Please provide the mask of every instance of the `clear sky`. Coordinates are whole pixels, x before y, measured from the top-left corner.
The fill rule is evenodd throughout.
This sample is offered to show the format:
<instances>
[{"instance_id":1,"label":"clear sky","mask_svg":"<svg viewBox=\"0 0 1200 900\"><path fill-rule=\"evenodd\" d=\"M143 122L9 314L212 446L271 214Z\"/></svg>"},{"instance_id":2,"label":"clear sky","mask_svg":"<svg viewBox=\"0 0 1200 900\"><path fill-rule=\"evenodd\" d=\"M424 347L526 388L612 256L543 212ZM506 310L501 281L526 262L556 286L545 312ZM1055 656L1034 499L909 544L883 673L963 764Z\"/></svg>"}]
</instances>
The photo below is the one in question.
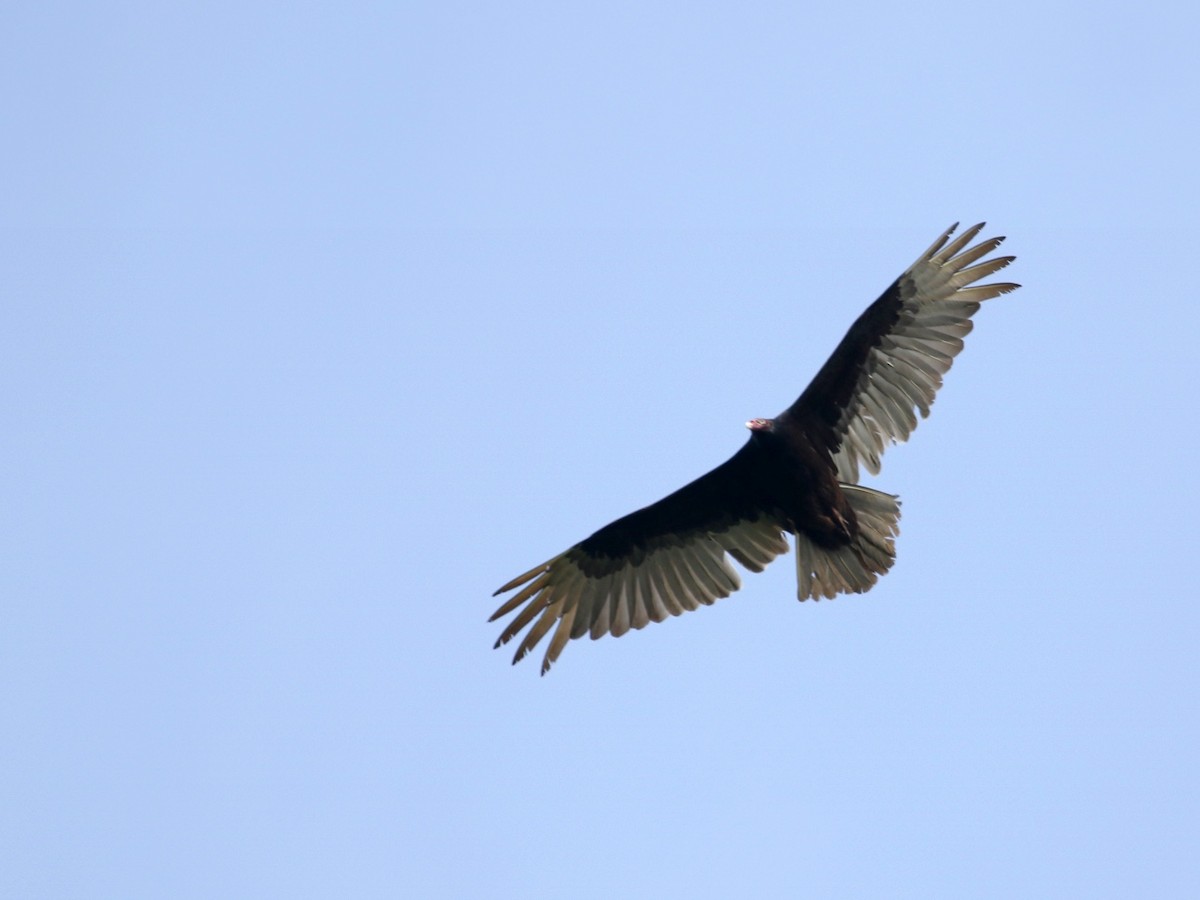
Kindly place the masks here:
<instances>
[{"instance_id":1,"label":"clear sky","mask_svg":"<svg viewBox=\"0 0 1200 900\"><path fill-rule=\"evenodd\" d=\"M0 330L0 896L16 898L409 897L1179 897L1200 895L1200 591L1197 587L1196 395L1199 15L1187 4L161 3L8 3L1 15L0 269L5 323ZM618 516L658 498L722 461L746 440L745 419L776 414L796 397L855 317L946 225L985 219L1020 259L1004 273L1025 287L986 305L929 418L868 483L904 498L897 566L867 595L799 605L790 555L715 606L615 640L573 642L549 676L494 650L493 589Z\"/></svg>"}]
</instances>

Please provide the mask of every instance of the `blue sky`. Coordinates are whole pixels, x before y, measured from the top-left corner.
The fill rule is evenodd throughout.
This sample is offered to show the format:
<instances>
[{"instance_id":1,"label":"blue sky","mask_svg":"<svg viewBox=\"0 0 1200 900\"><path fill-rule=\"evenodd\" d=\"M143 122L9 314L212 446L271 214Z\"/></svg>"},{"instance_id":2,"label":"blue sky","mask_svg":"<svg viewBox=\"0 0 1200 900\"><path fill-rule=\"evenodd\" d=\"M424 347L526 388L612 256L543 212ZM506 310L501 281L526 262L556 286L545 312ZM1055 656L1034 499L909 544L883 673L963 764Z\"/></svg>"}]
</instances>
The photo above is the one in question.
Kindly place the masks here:
<instances>
[{"instance_id":1,"label":"blue sky","mask_svg":"<svg viewBox=\"0 0 1200 900\"><path fill-rule=\"evenodd\" d=\"M0 897L1188 896L1200 889L1200 736L1194 446L1197 220L1195 11L1173 6L916 4L886 9L786 4L39 4L1 12L3 273L0 619ZM722 461L745 440L744 420L777 413L796 397L859 312L952 220L1007 234L1020 292L987 303L929 418L869 482L904 498L897 566L869 595L798 605L790 562L782 561L715 606L619 639L573 643L547 678L491 649L496 586Z\"/></svg>"}]
</instances>

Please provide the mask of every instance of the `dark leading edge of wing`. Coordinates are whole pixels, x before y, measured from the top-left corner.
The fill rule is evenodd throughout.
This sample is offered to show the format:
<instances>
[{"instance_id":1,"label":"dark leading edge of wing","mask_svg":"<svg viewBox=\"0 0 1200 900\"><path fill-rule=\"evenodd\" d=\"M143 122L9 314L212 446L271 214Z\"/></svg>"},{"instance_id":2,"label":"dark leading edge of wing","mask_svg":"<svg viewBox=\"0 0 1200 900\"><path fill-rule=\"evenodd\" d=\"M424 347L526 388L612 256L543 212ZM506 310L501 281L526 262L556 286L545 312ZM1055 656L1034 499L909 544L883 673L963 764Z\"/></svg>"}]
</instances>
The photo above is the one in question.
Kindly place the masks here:
<instances>
[{"instance_id":1,"label":"dark leading edge of wing","mask_svg":"<svg viewBox=\"0 0 1200 900\"><path fill-rule=\"evenodd\" d=\"M737 590L741 582L728 557L757 572L788 549L785 524L775 507L756 443L750 442L722 465L656 503L614 521L566 551L503 585L496 595L521 588L494 613L491 620L521 610L499 636L497 648L531 625L512 660L517 663L554 627L541 669L545 674L570 639L621 634L710 603ZM800 427L813 443L829 448L840 482L856 484L860 463L876 474L884 447L906 439L918 423L914 410L925 417L982 301L1016 289L1015 283L971 285L1011 263L1013 256L977 262L1000 244L1003 238L988 239L964 250L983 228L981 223L949 242L953 225L860 316L806 390L778 419ZM864 591L890 563L894 518L877 522L876 560L865 581L825 590L825 597L844 590ZM857 487L853 496L855 504L874 504L868 495L889 496ZM815 596L820 589L802 583L800 592ZM797 569L803 583L810 575ZM862 507L858 514L877 515Z\"/></svg>"}]
</instances>

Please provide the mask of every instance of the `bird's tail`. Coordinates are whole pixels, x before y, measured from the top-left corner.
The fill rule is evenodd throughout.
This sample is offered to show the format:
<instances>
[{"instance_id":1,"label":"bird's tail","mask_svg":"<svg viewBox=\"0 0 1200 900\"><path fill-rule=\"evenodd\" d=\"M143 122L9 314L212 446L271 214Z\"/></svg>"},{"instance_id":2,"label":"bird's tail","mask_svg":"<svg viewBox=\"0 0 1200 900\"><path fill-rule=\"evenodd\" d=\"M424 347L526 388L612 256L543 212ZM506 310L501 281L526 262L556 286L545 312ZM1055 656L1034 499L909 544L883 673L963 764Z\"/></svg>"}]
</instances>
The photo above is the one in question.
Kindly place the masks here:
<instances>
[{"instance_id":1,"label":"bird's tail","mask_svg":"<svg viewBox=\"0 0 1200 900\"><path fill-rule=\"evenodd\" d=\"M891 566L895 560L894 539L899 533L900 502L896 496L857 485L841 484L841 488L856 516L857 532L852 543L833 549L820 547L802 533L796 534L796 553L798 596L799 600L830 598L842 593L861 593L867 591Z\"/></svg>"}]
</instances>

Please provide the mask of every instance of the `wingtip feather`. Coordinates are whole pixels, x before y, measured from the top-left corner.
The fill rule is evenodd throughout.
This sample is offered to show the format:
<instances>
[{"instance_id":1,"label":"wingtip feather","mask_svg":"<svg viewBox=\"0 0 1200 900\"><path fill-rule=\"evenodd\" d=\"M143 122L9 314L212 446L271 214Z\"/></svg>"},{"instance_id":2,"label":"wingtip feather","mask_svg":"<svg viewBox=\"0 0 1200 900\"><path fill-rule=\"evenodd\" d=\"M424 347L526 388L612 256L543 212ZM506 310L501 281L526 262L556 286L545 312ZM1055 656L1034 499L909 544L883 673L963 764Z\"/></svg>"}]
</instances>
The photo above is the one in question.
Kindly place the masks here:
<instances>
[{"instance_id":1,"label":"wingtip feather","mask_svg":"<svg viewBox=\"0 0 1200 900\"><path fill-rule=\"evenodd\" d=\"M918 259L925 260L932 258L943 246L958 227L959 223L955 222L938 237Z\"/></svg>"}]
</instances>

